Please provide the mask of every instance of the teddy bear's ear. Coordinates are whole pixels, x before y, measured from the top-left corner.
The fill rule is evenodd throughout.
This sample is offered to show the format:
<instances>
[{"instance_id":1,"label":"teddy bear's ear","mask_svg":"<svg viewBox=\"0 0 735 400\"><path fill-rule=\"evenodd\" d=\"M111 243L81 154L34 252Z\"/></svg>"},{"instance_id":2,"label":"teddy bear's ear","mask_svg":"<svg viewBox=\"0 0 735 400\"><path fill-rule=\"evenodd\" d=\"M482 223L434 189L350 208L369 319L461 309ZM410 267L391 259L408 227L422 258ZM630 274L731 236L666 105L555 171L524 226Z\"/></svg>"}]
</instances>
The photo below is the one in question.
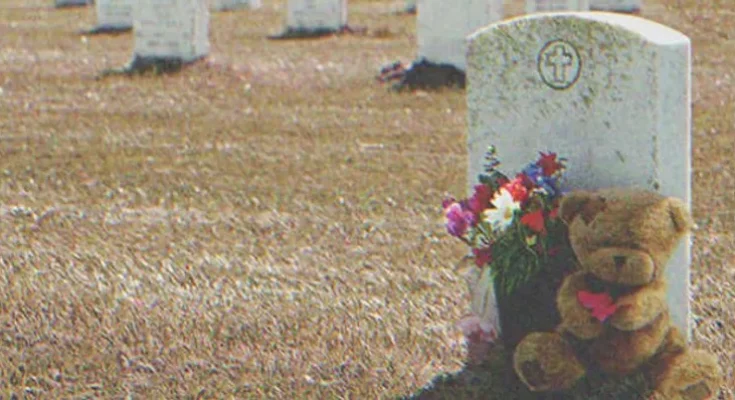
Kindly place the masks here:
<instances>
[{"instance_id":1,"label":"teddy bear's ear","mask_svg":"<svg viewBox=\"0 0 735 400\"><path fill-rule=\"evenodd\" d=\"M677 232L681 233L689 231L694 225L694 223L686 206L682 201L676 198L667 198L667 203L669 215L672 221L673 225Z\"/></svg>"},{"instance_id":2,"label":"teddy bear's ear","mask_svg":"<svg viewBox=\"0 0 735 400\"><path fill-rule=\"evenodd\" d=\"M605 198L594 193L586 191L574 191L565 195L562 200L560 206L559 214L562 220L569 223L578 216L582 216L585 223L590 223L595 217L597 213L605 209Z\"/></svg>"}]
</instances>

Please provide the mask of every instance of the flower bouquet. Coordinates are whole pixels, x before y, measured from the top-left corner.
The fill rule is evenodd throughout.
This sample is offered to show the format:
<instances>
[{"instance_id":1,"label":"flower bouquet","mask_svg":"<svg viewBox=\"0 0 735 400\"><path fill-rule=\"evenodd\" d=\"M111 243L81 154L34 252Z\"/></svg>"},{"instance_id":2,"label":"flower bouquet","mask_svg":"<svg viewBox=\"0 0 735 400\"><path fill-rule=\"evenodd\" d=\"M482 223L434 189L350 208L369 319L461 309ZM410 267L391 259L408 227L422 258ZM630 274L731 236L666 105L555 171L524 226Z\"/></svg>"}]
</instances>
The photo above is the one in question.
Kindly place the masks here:
<instances>
[{"instance_id":1,"label":"flower bouquet","mask_svg":"<svg viewBox=\"0 0 735 400\"><path fill-rule=\"evenodd\" d=\"M444 200L443 205L447 229L450 235L460 239L470 247L474 264L468 273L470 290L472 297L472 315L465 318L459 324L470 342L493 342L502 327L501 337L506 346L513 347L530 331L553 329L560 319L555 304L556 293L563 278L574 266L573 254L567 239L566 225L557 215L562 192L561 185L565 168L565 160L552 153L540 153L539 159L529 164L511 180L497 169L500 164L494 147L490 146L486 155L484 170L470 198L458 201L452 198Z\"/></svg>"}]
</instances>

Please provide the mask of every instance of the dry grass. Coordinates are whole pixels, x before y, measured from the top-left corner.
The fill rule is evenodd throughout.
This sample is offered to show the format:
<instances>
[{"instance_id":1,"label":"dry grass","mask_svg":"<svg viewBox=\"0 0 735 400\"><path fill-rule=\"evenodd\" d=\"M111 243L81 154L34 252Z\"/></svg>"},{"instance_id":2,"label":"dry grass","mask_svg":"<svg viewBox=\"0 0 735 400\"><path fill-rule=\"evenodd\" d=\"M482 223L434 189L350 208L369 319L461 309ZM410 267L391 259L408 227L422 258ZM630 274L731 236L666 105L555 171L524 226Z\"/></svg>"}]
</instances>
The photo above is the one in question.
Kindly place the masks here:
<instances>
[{"instance_id":1,"label":"dry grass","mask_svg":"<svg viewBox=\"0 0 735 400\"><path fill-rule=\"evenodd\" d=\"M90 9L54 10L46 0L3 0L0 9L0 328L0 397L77 398L387 398L412 393L440 372L460 369L464 358L463 343L454 324L469 306L464 284L452 268L465 249L444 234L437 206L445 192L462 192L465 163L465 103L462 91L394 94L374 82L378 66L393 60L411 61L415 53L415 17L390 14L398 3L350 0L350 23L368 28L368 35L273 43L264 38L283 29L284 1L268 2L261 10L213 14L211 58L174 75L94 79L97 72L127 63L132 51L131 35L81 37L75 32L94 23ZM735 7L730 1L646 0L645 16L668 24L691 36L694 44L694 211L698 224L693 271L695 344L716 352L729 377L721 398L733 399L735 352L735 211L732 149L735 144ZM508 3L515 14L522 9L519 0Z\"/></svg>"}]
</instances>

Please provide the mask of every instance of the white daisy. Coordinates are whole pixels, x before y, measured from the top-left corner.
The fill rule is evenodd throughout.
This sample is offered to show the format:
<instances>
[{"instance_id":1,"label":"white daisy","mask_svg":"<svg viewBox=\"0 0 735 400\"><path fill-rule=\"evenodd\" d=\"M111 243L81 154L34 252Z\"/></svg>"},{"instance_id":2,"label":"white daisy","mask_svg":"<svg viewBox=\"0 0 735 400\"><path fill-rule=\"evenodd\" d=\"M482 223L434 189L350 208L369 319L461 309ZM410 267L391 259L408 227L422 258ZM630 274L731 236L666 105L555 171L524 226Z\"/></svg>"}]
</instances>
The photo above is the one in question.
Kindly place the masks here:
<instances>
[{"instance_id":1,"label":"white daisy","mask_svg":"<svg viewBox=\"0 0 735 400\"><path fill-rule=\"evenodd\" d=\"M514 200L511 193L502 187L499 192L495 195L491 202L494 207L484 211L484 218L492 227L494 231L503 232L512 223L514 212L515 211L520 209L520 203Z\"/></svg>"}]
</instances>

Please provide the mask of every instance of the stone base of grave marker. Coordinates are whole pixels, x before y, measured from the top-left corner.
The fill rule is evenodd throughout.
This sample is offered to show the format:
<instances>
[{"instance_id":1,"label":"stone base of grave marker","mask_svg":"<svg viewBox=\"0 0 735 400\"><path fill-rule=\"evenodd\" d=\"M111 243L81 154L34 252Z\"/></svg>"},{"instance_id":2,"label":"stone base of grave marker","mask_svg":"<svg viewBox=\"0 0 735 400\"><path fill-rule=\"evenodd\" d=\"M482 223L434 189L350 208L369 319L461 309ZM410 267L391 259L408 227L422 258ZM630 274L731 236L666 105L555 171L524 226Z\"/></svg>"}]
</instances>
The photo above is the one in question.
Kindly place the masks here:
<instances>
[{"instance_id":1,"label":"stone base of grave marker","mask_svg":"<svg viewBox=\"0 0 735 400\"><path fill-rule=\"evenodd\" d=\"M255 9L260 8L262 4L261 0L214 0L211 6L213 11L229 11L243 9Z\"/></svg>"},{"instance_id":2,"label":"stone base of grave marker","mask_svg":"<svg viewBox=\"0 0 735 400\"><path fill-rule=\"evenodd\" d=\"M398 62L392 64L381 68L378 78L379 82L389 82L396 81L392 87L395 90L436 89L443 87L453 87L464 89L465 85L465 72L449 64L438 64L422 59L422 60L414 62L406 68L402 63Z\"/></svg>"}]
</instances>

